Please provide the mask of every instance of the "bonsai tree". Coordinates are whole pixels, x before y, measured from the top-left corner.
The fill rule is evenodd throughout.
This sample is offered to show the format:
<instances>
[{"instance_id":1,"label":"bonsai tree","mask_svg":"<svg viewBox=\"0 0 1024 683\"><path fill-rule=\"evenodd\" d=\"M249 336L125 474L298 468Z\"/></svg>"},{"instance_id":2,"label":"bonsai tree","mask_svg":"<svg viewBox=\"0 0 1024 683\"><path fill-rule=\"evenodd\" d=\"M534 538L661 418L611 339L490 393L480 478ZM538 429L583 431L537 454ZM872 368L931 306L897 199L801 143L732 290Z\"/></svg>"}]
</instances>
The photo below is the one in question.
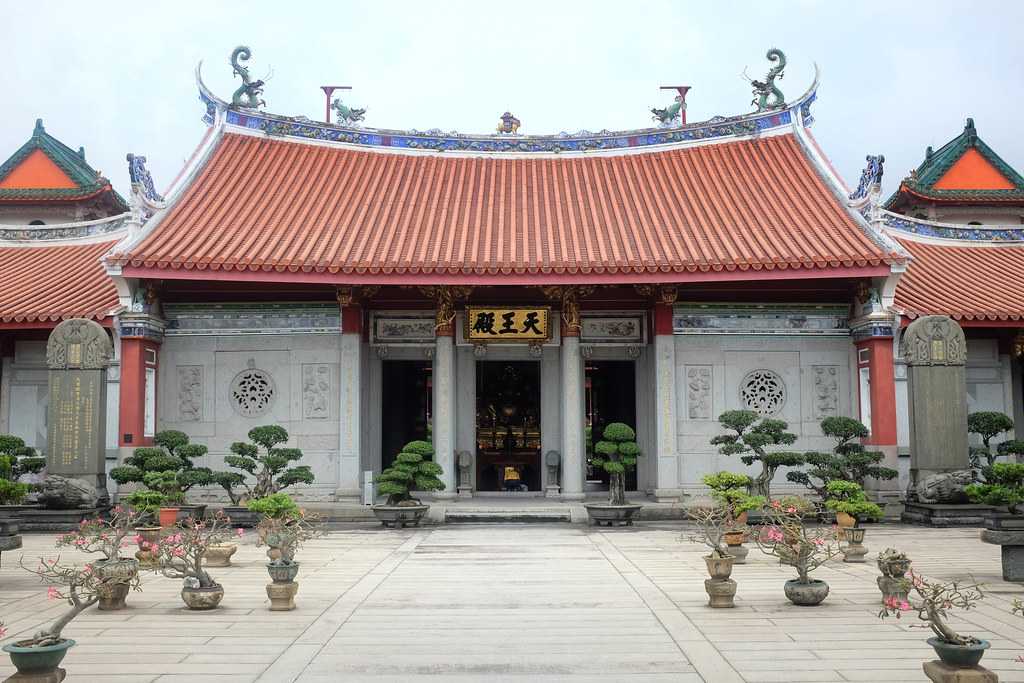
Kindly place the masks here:
<instances>
[{"instance_id":1,"label":"bonsai tree","mask_svg":"<svg viewBox=\"0 0 1024 683\"><path fill-rule=\"evenodd\" d=\"M426 441L414 440L404 446L392 465L374 479L380 484L378 489L381 494L388 496L386 505L418 505L420 501L412 498L411 490L426 491L444 490L445 485L439 478L443 473L442 467L427 459L433 456L433 446Z\"/></svg>"},{"instance_id":2,"label":"bonsai tree","mask_svg":"<svg viewBox=\"0 0 1024 683\"><path fill-rule=\"evenodd\" d=\"M972 502L996 506L1006 506L1011 514L1021 514L1020 506L1024 501L1024 464L1016 463L996 463L987 468L988 475L986 483L974 483L965 487L965 491Z\"/></svg>"},{"instance_id":3,"label":"bonsai tree","mask_svg":"<svg viewBox=\"0 0 1024 683\"><path fill-rule=\"evenodd\" d=\"M993 453L990 443L992 439L1013 429L1014 425L1013 420L1008 416L1002 413L994 411L983 411L968 414L968 432L981 436L982 446L970 448L969 454L971 465L977 472L977 476L984 481L989 481L992 467L999 456L1007 456L1011 457L1024 455L1024 440L1013 439L1001 442Z\"/></svg>"},{"instance_id":4,"label":"bonsai tree","mask_svg":"<svg viewBox=\"0 0 1024 683\"><path fill-rule=\"evenodd\" d=\"M24 440L16 436L5 434L0 434L0 505L19 505L32 489L30 484L17 481L25 474L36 473L43 469L46 463L45 458L38 456L36 450L25 445Z\"/></svg>"},{"instance_id":5,"label":"bonsai tree","mask_svg":"<svg viewBox=\"0 0 1024 683\"><path fill-rule=\"evenodd\" d=\"M128 495L125 500L138 514L138 522L140 525L145 524L151 524L155 522L157 513L159 509L166 501L166 497L161 493L157 491L147 490L137 490Z\"/></svg>"},{"instance_id":6,"label":"bonsai tree","mask_svg":"<svg viewBox=\"0 0 1024 683\"><path fill-rule=\"evenodd\" d=\"M893 597L887 598L878 616L883 619L892 615L899 619L904 612L916 612L919 619L926 624L941 642L953 645L977 645L982 641L974 636L961 635L948 625L947 620L951 609L971 610L984 596L979 583L947 582L931 581L912 571L906 587L913 593L908 600L900 600Z\"/></svg>"},{"instance_id":7,"label":"bonsai tree","mask_svg":"<svg viewBox=\"0 0 1024 683\"><path fill-rule=\"evenodd\" d=\"M796 441L796 435L787 431L788 425L785 421L767 418L761 419L757 412L746 410L725 411L719 418L719 423L733 433L714 436L710 444L719 446L719 452L724 455L732 455L741 454L742 463L751 466L758 461L761 465L761 471L753 479L750 486L750 494L770 498L770 485L779 467L788 466L796 466L804 464L804 455L792 452L767 452L768 447L790 445Z\"/></svg>"},{"instance_id":8,"label":"bonsai tree","mask_svg":"<svg viewBox=\"0 0 1024 683\"><path fill-rule=\"evenodd\" d=\"M198 588L213 588L219 586L203 567L202 557L209 547L223 542L227 538L230 519L219 511L211 520L199 520L191 517L186 520L180 530L161 539L158 544L157 553L160 572L166 577L183 579L187 587Z\"/></svg>"},{"instance_id":9,"label":"bonsai tree","mask_svg":"<svg viewBox=\"0 0 1024 683\"><path fill-rule=\"evenodd\" d=\"M122 559L120 551L131 544L127 537L134 529L140 515L138 510L128 511L119 505L111 510L110 518L106 521L98 517L81 521L76 530L57 536L56 547L70 547L88 554L99 554L103 557L98 563L111 563Z\"/></svg>"},{"instance_id":10,"label":"bonsai tree","mask_svg":"<svg viewBox=\"0 0 1024 683\"><path fill-rule=\"evenodd\" d=\"M830 511L850 515L855 521L855 525L859 525L861 521L882 519L883 511L880 506L868 500L860 485L851 481L833 480L827 483L825 488L826 496L825 505Z\"/></svg>"},{"instance_id":11,"label":"bonsai tree","mask_svg":"<svg viewBox=\"0 0 1024 683\"><path fill-rule=\"evenodd\" d=\"M626 505L625 490L625 475L627 468L635 466L640 450L637 444L635 430L623 423L615 422L607 425L602 434L602 440L594 444L593 466L603 469L610 474L609 501L610 505Z\"/></svg>"},{"instance_id":12,"label":"bonsai tree","mask_svg":"<svg viewBox=\"0 0 1024 683\"><path fill-rule=\"evenodd\" d=\"M748 475L733 473L726 470L703 476L702 482L711 489L711 496L728 512L730 525L734 525L737 519L745 512L762 508L766 503L766 499L762 496L751 496L748 491L751 484L751 479Z\"/></svg>"},{"instance_id":13,"label":"bonsai tree","mask_svg":"<svg viewBox=\"0 0 1024 683\"><path fill-rule=\"evenodd\" d=\"M891 480L898 476L897 470L879 465L884 457L883 452L867 451L863 445L855 440L869 436L869 430L864 424L855 419L847 417L827 417L820 422L822 433L836 440L832 453L809 452L804 454L808 470L788 472L786 476L789 481L804 485L824 500L828 499L827 483L832 480L843 480L853 482L864 487L868 478Z\"/></svg>"},{"instance_id":14,"label":"bonsai tree","mask_svg":"<svg viewBox=\"0 0 1024 683\"><path fill-rule=\"evenodd\" d=\"M192 486L213 484L213 473L208 467L194 467L193 459L206 455L208 449L203 445L190 443L189 438L185 433L173 430L164 430L154 436L155 447L137 447L131 456L125 460L125 464L111 470L110 475L118 484L139 483L164 496L164 502L172 505L184 503L186 493Z\"/></svg>"},{"instance_id":15,"label":"bonsai tree","mask_svg":"<svg viewBox=\"0 0 1024 683\"><path fill-rule=\"evenodd\" d=\"M278 519L288 519L298 517L300 513L299 507L290 496L284 493L276 493L265 497L251 500L245 505L248 509L261 515L265 518Z\"/></svg>"},{"instance_id":16,"label":"bonsai tree","mask_svg":"<svg viewBox=\"0 0 1024 683\"><path fill-rule=\"evenodd\" d=\"M302 450L295 448L284 448L279 445L288 442L289 434L283 427L275 425L253 427L248 433L249 442L235 442L231 446L232 455L225 456L225 463L242 472L219 472L213 475L213 480L224 488L234 505L238 505L245 500L264 498L297 483L311 484L315 478L308 465L290 465L303 457ZM246 475L254 477L255 481L251 483Z\"/></svg>"},{"instance_id":17,"label":"bonsai tree","mask_svg":"<svg viewBox=\"0 0 1024 683\"><path fill-rule=\"evenodd\" d=\"M702 543L712 551L708 557L715 558L723 558L730 557L724 539L726 533L731 530L734 521L726 506L696 507L687 511L687 516L697 523L700 533L688 536L691 542Z\"/></svg>"},{"instance_id":18,"label":"bonsai tree","mask_svg":"<svg viewBox=\"0 0 1024 683\"><path fill-rule=\"evenodd\" d=\"M324 530L324 519L319 515L296 509L296 513L285 517L273 517L267 516L262 519L259 525L260 537L268 539L274 539L275 547L279 552L278 556L271 559L270 564L278 566L294 564L294 558L297 551L304 543L323 534Z\"/></svg>"},{"instance_id":19,"label":"bonsai tree","mask_svg":"<svg viewBox=\"0 0 1024 683\"><path fill-rule=\"evenodd\" d=\"M765 511L772 523L753 538L762 551L779 559L780 564L791 566L797 571L797 582L804 585L812 583L810 573L841 553L836 532L831 526L819 526L809 527L804 524L803 515L814 506L808 501L794 497L771 501Z\"/></svg>"}]
</instances>

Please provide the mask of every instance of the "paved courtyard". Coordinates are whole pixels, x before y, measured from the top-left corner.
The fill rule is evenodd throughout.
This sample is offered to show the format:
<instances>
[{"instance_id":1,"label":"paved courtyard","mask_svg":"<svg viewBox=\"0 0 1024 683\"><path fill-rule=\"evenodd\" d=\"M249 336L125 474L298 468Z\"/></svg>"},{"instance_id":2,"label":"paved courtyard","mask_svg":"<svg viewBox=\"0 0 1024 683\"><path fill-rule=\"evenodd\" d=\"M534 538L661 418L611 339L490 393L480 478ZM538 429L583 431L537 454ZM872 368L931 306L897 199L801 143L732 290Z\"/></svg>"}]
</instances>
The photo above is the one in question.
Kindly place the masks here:
<instances>
[{"instance_id":1,"label":"paved courtyard","mask_svg":"<svg viewBox=\"0 0 1024 683\"><path fill-rule=\"evenodd\" d=\"M598 530L576 525L447 526L387 532L369 526L335 531L302 550L296 611L276 614L267 610L265 557L248 534L231 568L210 570L227 590L221 609L207 613L185 611L178 595L181 582L146 573L142 592L129 595L129 610L117 612L88 611L64 632L79 642L64 661L71 683L304 681L615 681L728 683L734 681L921 681L921 662L934 657L923 630L909 628L911 621L879 621L874 552L892 544L911 555L917 571L935 577L973 576L989 585L989 595L977 610L955 617L953 625L993 642L983 661L1005 681L1024 681L1024 620L1009 613L1013 597L1024 597L1024 587L1000 581L999 548L980 543L977 529L943 530L876 525L868 532L869 564L833 564L817 572L833 589L823 607L801 608L788 604L781 587L791 572L755 550L732 574L739 584L736 610L707 609L701 547L680 540L682 526L653 523L630 529ZM29 632L61 611L32 576L17 567L17 553L9 553L0 570L0 615L13 637ZM54 556L51 535L26 535L26 557ZM13 673L4 656L0 676Z\"/></svg>"}]
</instances>

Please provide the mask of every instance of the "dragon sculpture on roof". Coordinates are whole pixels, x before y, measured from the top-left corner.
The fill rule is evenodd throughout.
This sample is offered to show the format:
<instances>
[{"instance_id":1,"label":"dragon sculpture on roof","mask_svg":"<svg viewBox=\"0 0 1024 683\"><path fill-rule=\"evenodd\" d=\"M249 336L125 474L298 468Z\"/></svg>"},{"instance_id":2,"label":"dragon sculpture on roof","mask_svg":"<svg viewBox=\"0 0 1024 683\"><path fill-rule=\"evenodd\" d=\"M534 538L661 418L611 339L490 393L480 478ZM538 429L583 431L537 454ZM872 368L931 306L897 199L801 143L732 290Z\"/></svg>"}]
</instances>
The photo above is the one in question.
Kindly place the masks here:
<instances>
[{"instance_id":1,"label":"dragon sculpture on roof","mask_svg":"<svg viewBox=\"0 0 1024 683\"><path fill-rule=\"evenodd\" d=\"M765 55L770 62L778 62L767 73L765 82L750 80L753 90L754 98L752 102L757 108L758 112L781 108L785 106L785 101L783 93L775 84L775 80L783 77L783 71L787 63L786 57L782 51L776 48L770 48Z\"/></svg>"},{"instance_id":2,"label":"dragon sculpture on roof","mask_svg":"<svg viewBox=\"0 0 1024 683\"><path fill-rule=\"evenodd\" d=\"M680 117L680 112L683 106L683 100L681 96L675 96L673 103L664 108L653 108L650 110L653 115L652 119L657 122L662 126L670 126L678 121Z\"/></svg>"},{"instance_id":3,"label":"dragon sculpture on roof","mask_svg":"<svg viewBox=\"0 0 1024 683\"><path fill-rule=\"evenodd\" d=\"M336 115L337 123L341 125L353 125L363 120L366 112L366 108L355 108L344 105L340 98L334 98L331 108L335 111Z\"/></svg>"},{"instance_id":4,"label":"dragon sculpture on roof","mask_svg":"<svg viewBox=\"0 0 1024 683\"><path fill-rule=\"evenodd\" d=\"M263 93L264 80L251 80L248 67L242 65L238 61L248 61L251 56L251 49L246 46L238 46L232 51L230 61L233 68L233 74L241 77L242 83L232 96L232 106L250 109L256 109L266 104L259 96Z\"/></svg>"}]
</instances>

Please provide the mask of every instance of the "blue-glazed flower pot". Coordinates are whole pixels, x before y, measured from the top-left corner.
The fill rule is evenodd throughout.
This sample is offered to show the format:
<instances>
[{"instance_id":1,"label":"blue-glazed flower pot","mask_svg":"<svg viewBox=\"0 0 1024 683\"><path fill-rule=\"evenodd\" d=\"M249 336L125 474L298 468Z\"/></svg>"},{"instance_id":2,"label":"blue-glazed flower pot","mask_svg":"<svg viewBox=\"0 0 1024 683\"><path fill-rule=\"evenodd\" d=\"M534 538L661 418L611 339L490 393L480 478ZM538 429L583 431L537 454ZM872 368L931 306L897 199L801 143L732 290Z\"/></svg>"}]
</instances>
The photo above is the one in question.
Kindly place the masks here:
<instances>
[{"instance_id":1,"label":"blue-glazed flower pot","mask_svg":"<svg viewBox=\"0 0 1024 683\"><path fill-rule=\"evenodd\" d=\"M954 667L969 668L978 666L984 654L984 651L990 647L990 641L982 640L976 644L967 645L951 644L932 636L927 641L934 649L942 662Z\"/></svg>"},{"instance_id":2,"label":"blue-glazed flower pot","mask_svg":"<svg viewBox=\"0 0 1024 683\"><path fill-rule=\"evenodd\" d=\"M3 650L8 653L13 664L19 673L28 676L34 676L51 672L55 670L64 658L67 652L76 642L72 639L65 639L53 645L38 647L23 647L16 643L3 646Z\"/></svg>"}]
</instances>

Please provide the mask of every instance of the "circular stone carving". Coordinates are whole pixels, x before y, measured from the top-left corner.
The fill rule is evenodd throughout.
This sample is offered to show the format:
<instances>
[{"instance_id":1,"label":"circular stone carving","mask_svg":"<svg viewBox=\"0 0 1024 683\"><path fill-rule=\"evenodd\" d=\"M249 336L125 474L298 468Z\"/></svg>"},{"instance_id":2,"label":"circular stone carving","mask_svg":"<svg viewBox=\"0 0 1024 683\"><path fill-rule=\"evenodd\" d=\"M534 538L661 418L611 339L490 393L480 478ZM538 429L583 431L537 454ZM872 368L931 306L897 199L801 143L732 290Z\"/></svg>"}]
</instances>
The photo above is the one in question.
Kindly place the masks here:
<instances>
[{"instance_id":1,"label":"circular stone carving","mask_svg":"<svg viewBox=\"0 0 1024 683\"><path fill-rule=\"evenodd\" d=\"M744 407L765 417L776 415L782 410L786 399L786 391L784 382L778 374L770 370L764 369L750 371L743 379L740 386L740 398Z\"/></svg>"},{"instance_id":2,"label":"circular stone carving","mask_svg":"<svg viewBox=\"0 0 1024 683\"><path fill-rule=\"evenodd\" d=\"M239 414L245 417L259 417L267 412L276 394L276 386L271 376L264 371L254 368L249 368L237 374L231 383L230 396L232 405Z\"/></svg>"}]
</instances>

